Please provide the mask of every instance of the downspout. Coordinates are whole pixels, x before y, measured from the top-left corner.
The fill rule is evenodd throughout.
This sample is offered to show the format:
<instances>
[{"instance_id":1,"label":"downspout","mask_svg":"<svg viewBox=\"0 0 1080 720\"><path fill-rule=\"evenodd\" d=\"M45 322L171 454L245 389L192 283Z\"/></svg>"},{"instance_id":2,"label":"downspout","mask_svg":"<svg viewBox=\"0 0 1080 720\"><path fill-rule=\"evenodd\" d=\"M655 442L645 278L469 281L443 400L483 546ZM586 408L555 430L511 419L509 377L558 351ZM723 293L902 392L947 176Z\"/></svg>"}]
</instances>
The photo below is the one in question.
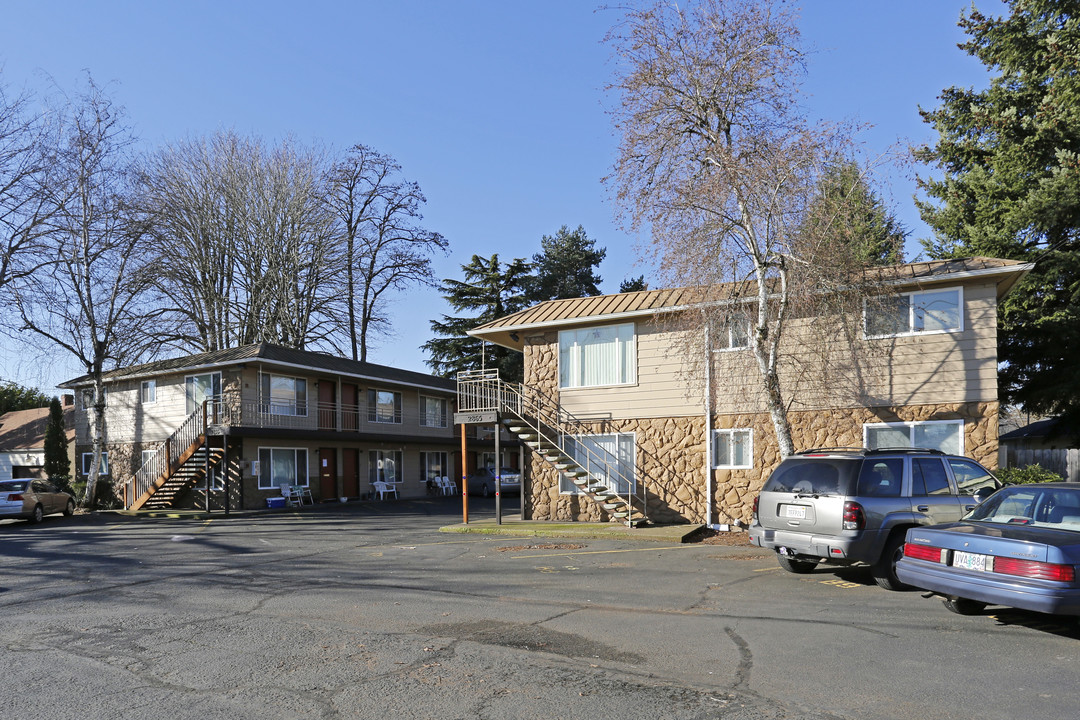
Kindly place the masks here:
<instances>
[{"instance_id":1,"label":"downspout","mask_svg":"<svg viewBox=\"0 0 1080 720\"><path fill-rule=\"evenodd\" d=\"M714 523L713 510L715 489L714 484L712 441L712 431L711 412L713 404L711 372L712 358L710 325L707 321L705 325L705 395L704 399L706 456L705 470L706 476L706 527L713 529L718 529Z\"/></svg>"}]
</instances>

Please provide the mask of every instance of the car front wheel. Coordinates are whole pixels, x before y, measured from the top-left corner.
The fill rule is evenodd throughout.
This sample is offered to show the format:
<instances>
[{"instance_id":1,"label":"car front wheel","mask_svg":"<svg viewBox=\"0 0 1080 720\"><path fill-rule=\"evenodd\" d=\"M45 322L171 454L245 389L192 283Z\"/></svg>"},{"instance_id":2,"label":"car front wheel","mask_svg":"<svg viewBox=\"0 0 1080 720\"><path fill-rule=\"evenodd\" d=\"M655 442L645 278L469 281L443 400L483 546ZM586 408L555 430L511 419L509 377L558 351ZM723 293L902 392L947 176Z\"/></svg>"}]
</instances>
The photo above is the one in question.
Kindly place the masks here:
<instances>
[{"instance_id":1,"label":"car front wheel","mask_svg":"<svg viewBox=\"0 0 1080 720\"><path fill-rule=\"evenodd\" d=\"M73 499L69 499L66 506L64 511L64 515L69 517L73 515L75 510L75 503Z\"/></svg>"},{"instance_id":2,"label":"car front wheel","mask_svg":"<svg viewBox=\"0 0 1080 720\"><path fill-rule=\"evenodd\" d=\"M797 559L787 556L778 554L777 558L780 566L786 571L797 574L806 574L812 572L817 565L819 561Z\"/></svg>"},{"instance_id":3,"label":"car front wheel","mask_svg":"<svg viewBox=\"0 0 1080 720\"><path fill-rule=\"evenodd\" d=\"M39 504L34 507L30 520L33 523L38 523L42 522L44 513L43 513L43 507Z\"/></svg>"},{"instance_id":4,"label":"car front wheel","mask_svg":"<svg viewBox=\"0 0 1080 720\"><path fill-rule=\"evenodd\" d=\"M986 603L958 597L945 597L943 601L944 606L952 612L962 615L977 615L982 613L986 606Z\"/></svg>"}]
</instances>

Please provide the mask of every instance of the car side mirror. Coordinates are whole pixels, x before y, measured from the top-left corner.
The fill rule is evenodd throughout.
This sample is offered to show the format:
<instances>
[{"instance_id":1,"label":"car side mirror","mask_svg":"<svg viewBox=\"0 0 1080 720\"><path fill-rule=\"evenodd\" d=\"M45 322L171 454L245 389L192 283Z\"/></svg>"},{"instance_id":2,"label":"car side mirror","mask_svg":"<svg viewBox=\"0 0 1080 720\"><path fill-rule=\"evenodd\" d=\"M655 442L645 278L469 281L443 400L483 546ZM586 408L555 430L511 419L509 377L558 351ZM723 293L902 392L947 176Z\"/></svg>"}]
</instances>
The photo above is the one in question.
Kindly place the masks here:
<instances>
[{"instance_id":1,"label":"car side mirror","mask_svg":"<svg viewBox=\"0 0 1080 720\"><path fill-rule=\"evenodd\" d=\"M991 487L985 486L980 488L975 492L974 496L978 503L982 503L994 493L995 489Z\"/></svg>"}]
</instances>

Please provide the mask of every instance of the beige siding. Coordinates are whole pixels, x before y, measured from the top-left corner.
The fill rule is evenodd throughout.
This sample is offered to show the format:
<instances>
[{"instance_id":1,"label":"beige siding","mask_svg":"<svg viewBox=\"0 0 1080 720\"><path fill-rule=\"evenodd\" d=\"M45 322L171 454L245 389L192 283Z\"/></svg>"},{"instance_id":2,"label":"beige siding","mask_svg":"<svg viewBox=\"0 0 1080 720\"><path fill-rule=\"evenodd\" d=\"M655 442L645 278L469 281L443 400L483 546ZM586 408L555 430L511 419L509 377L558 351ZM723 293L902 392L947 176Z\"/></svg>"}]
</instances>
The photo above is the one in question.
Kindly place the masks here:
<instances>
[{"instance_id":1,"label":"beige siding","mask_svg":"<svg viewBox=\"0 0 1080 720\"><path fill-rule=\"evenodd\" d=\"M780 368L781 385L793 411L835 407L888 407L941 403L997 402L996 286L991 281L964 286L964 329L957 332L865 340L858 334L852 347L841 341L839 330L814 319L793 319L786 329L785 349ZM615 419L694 416L703 413L703 363L696 361L702 352L693 335L647 321L636 322L637 377L631 385L560 390L562 406L580 418ZM713 353L715 411L722 413L765 411L759 369L750 349ZM557 358L557 334L548 332L543 338L547 353L529 347L528 359ZM533 367L529 377L550 377L550 373Z\"/></svg>"}]
</instances>

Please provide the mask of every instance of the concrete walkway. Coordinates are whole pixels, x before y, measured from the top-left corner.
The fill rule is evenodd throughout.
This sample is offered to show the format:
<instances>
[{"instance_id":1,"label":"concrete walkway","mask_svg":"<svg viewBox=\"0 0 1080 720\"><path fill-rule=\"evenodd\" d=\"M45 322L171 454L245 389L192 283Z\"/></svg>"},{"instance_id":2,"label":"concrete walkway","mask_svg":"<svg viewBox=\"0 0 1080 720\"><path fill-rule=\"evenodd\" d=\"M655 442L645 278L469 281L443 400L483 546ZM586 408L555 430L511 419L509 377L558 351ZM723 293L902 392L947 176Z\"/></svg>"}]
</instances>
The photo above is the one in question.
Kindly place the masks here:
<instances>
[{"instance_id":1,"label":"concrete walkway","mask_svg":"<svg viewBox=\"0 0 1080 720\"><path fill-rule=\"evenodd\" d=\"M494 518L486 518L440 527L441 532L473 533L493 535L599 539L616 539L673 543L683 543L702 528L701 524L660 525L635 528L630 528L620 523L557 522L547 521L521 520L519 515L503 516L503 524L497 524Z\"/></svg>"}]
</instances>

